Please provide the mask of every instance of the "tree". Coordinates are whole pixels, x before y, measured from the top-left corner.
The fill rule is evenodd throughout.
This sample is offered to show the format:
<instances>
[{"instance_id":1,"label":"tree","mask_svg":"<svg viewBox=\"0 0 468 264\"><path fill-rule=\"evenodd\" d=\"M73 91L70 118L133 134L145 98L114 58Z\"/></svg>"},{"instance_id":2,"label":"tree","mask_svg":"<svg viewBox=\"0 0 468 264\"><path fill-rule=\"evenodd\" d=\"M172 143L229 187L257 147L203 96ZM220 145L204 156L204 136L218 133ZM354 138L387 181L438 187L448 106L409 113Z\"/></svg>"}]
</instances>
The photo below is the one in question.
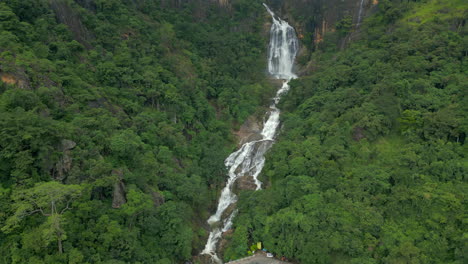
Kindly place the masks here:
<instances>
[{"instance_id":1,"label":"tree","mask_svg":"<svg viewBox=\"0 0 468 264\"><path fill-rule=\"evenodd\" d=\"M12 198L13 202L12 207L14 214L7 219L5 226L0 229L6 233L11 233L16 228L29 216L39 214L47 218L43 224L44 229L43 234L45 241L57 240L58 252L63 253L62 241L66 239L66 232L62 229L63 215L66 211L71 209L71 203L80 196L82 191L82 187L75 185L64 185L53 181L51 182L45 182L36 184L33 188L17 191L12 194Z\"/></svg>"}]
</instances>

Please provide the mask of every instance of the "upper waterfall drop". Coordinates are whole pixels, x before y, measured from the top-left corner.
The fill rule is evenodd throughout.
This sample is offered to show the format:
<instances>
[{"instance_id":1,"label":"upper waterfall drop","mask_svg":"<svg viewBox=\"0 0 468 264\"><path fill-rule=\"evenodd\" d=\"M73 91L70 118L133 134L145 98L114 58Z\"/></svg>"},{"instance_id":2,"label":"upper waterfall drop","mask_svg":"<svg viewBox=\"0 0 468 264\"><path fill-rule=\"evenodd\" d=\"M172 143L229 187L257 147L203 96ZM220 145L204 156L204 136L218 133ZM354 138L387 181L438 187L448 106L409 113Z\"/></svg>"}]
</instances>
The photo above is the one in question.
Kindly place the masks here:
<instances>
[{"instance_id":1,"label":"upper waterfall drop","mask_svg":"<svg viewBox=\"0 0 468 264\"><path fill-rule=\"evenodd\" d=\"M226 158L225 165L228 169L228 179L226 185L221 192L216 211L207 221L211 228L208 240L201 254L209 255L213 263L222 263L221 259L217 256L217 246L224 232L228 231L232 226L233 219L237 213L235 209L229 213L229 209L237 202L237 196L233 191L233 187L236 180L241 177L252 177L256 186L256 191L262 188L262 182L257 179L262 170L265 163L265 154L271 147L274 141L280 122L280 110L276 107L282 95L289 90L289 81L297 77L293 72L294 61L299 47L297 37L295 31L287 22L277 18L265 3L264 5L272 17L273 23L270 32L270 40L268 52L268 71L275 78L284 80L282 87L278 90L266 115L268 120L264 123L261 135L261 139L245 143L241 147Z\"/></svg>"},{"instance_id":2,"label":"upper waterfall drop","mask_svg":"<svg viewBox=\"0 0 468 264\"><path fill-rule=\"evenodd\" d=\"M277 17L266 4L263 4L272 17L273 23L270 30L270 40L268 54L268 70L271 75L278 79L285 79L287 80L298 77L293 72L294 61L299 48L299 45L295 30L285 21Z\"/></svg>"},{"instance_id":3,"label":"upper waterfall drop","mask_svg":"<svg viewBox=\"0 0 468 264\"><path fill-rule=\"evenodd\" d=\"M364 0L361 0L360 3L358 14L358 18L356 26L359 27L361 23L362 19L363 6Z\"/></svg>"}]
</instances>

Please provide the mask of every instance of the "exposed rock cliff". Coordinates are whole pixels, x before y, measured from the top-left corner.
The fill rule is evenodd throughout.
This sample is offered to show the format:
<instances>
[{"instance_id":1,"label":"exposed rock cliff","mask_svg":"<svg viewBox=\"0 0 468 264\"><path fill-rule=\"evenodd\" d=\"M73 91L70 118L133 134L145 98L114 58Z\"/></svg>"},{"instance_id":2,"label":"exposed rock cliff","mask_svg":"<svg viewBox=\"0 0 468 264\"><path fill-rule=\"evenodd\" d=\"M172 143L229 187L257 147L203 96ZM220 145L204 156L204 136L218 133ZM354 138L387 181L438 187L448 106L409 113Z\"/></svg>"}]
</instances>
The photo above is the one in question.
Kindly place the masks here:
<instances>
[{"instance_id":1,"label":"exposed rock cliff","mask_svg":"<svg viewBox=\"0 0 468 264\"><path fill-rule=\"evenodd\" d=\"M66 179L67 173L71 170L72 166L72 160L71 151L76 145L77 144L73 141L65 139L62 139L60 149L62 153L63 153L58 162L57 162L53 171L53 177L55 180L62 181Z\"/></svg>"},{"instance_id":2,"label":"exposed rock cliff","mask_svg":"<svg viewBox=\"0 0 468 264\"><path fill-rule=\"evenodd\" d=\"M326 33L335 31L337 22L344 19L349 19L354 26L358 24L359 19L364 17L370 9L378 4L378 0L286 0L282 1L276 0L270 0L269 3L272 7L279 12L280 16L291 22L297 30L299 38L306 40L311 40L315 44L319 43L323 41L323 37ZM312 39L308 39L308 34L312 34Z\"/></svg>"},{"instance_id":3,"label":"exposed rock cliff","mask_svg":"<svg viewBox=\"0 0 468 264\"><path fill-rule=\"evenodd\" d=\"M301 48L297 57L298 67L296 71L301 75L313 70L313 62L310 62L310 51L314 50L321 46L329 45L333 45L342 50L351 40L357 36L360 22L378 5L378 0L270 0L265 2L267 2L276 12L280 16L293 25L301 42ZM326 35L328 35L326 44L323 42Z\"/></svg>"},{"instance_id":4,"label":"exposed rock cliff","mask_svg":"<svg viewBox=\"0 0 468 264\"><path fill-rule=\"evenodd\" d=\"M86 47L91 48L89 41L92 38L90 33L87 29L83 24L81 20L80 15L72 8L69 5L66 1L60 0L50 0L51 7L55 13L58 22L66 24L73 34L74 39ZM85 1L79 1L83 4L90 5L92 4Z\"/></svg>"},{"instance_id":5,"label":"exposed rock cliff","mask_svg":"<svg viewBox=\"0 0 468 264\"><path fill-rule=\"evenodd\" d=\"M263 126L262 122L258 120L255 116L250 116L244 123L240 128L238 131L234 132L238 139L238 146L240 146L246 143L251 141L260 139L261 137L260 133L261 133Z\"/></svg>"},{"instance_id":6,"label":"exposed rock cliff","mask_svg":"<svg viewBox=\"0 0 468 264\"><path fill-rule=\"evenodd\" d=\"M3 73L0 69L0 78L3 83L10 85L15 85L20 88L22 89L26 89L29 88L29 81L24 77L23 79L20 77L7 73Z\"/></svg>"},{"instance_id":7,"label":"exposed rock cliff","mask_svg":"<svg viewBox=\"0 0 468 264\"><path fill-rule=\"evenodd\" d=\"M126 197L125 185L123 181L123 171L121 170L113 170L112 173L113 175L117 176L117 180L114 184L112 205L113 208L119 208L124 204L127 202Z\"/></svg>"}]
</instances>

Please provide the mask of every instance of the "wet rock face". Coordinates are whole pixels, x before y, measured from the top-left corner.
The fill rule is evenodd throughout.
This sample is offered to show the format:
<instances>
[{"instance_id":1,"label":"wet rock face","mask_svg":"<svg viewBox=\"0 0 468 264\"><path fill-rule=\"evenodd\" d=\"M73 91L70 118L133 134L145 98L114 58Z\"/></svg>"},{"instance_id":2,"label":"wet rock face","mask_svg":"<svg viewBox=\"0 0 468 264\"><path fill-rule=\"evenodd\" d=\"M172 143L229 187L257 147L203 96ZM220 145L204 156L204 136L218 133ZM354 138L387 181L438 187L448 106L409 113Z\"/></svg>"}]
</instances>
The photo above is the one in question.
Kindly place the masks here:
<instances>
[{"instance_id":1,"label":"wet rock face","mask_svg":"<svg viewBox=\"0 0 468 264\"><path fill-rule=\"evenodd\" d=\"M230 205L223 213L221 217L223 219L225 219L229 217L229 215L231 215L236 208L237 203L234 203Z\"/></svg>"},{"instance_id":2,"label":"wet rock face","mask_svg":"<svg viewBox=\"0 0 468 264\"><path fill-rule=\"evenodd\" d=\"M194 263L209 264L213 264L213 262L210 256L208 255L199 255L193 258Z\"/></svg>"},{"instance_id":3,"label":"wet rock face","mask_svg":"<svg viewBox=\"0 0 468 264\"><path fill-rule=\"evenodd\" d=\"M343 49L354 40L359 38L359 24L364 18L378 9L379 0L264 0L271 7L273 11L289 23L295 28L297 35L300 40L300 47L295 66L295 72L301 75L309 75L316 70L313 59L311 59L308 54L322 45L324 40L328 36L335 34L327 40L331 41L328 45L335 45L339 49ZM336 28L339 23L347 25L346 30Z\"/></svg>"},{"instance_id":4,"label":"wet rock face","mask_svg":"<svg viewBox=\"0 0 468 264\"><path fill-rule=\"evenodd\" d=\"M255 118L254 116L250 116L240 128L239 131L233 133L238 137L238 146L241 146L246 143L252 141L261 139L262 137L260 134L262 130L263 126L263 123Z\"/></svg>"},{"instance_id":5,"label":"wet rock face","mask_svg":"<svg viewBox=\"0 0 468 264\"><path fill-rule=\"evenodd\" d=\"M238 178L235 184L234 191L237 192L241 190L256 190L256 186L257 187L254 180L252 176L246 176Z\"/></svg>"},{"instance_id":6,"label":"wet rock face","mask_svg":"<svg viewBox=\"0 0 468 264\"><path fill-rule=\"evenodd\" d=\"M355 26L360 19L359 17L363 18L377 6L379 2L378 0L293 0L271 0L267 1L278 14L293 25L300 39L307 42L313 42L314 46L322 42L326 33L335 31L337 22L345 18L350 19ZM313 38L303 38L306 36L312 34ZM312 43L303 43L311 47Z\"/></svg>"},{"instance_id":7,"label":"wet rock face","mask_svg":"<svg viewBox=\"0 0 468 264\"><path fill-rule=\"evenodd\" d=\"M329 27L334 26L335 22L347 15L352 16L356 21L361 1L362 0L304 0L300 1L294 0L284 0L280 1L276 0L270 0L272 8L279 13L280 16L284 19L300 27L295 29L300 32L304 29L307 31L324 26L323 25L323 20ZM377 4L372 0L364 0L364 6L368 7Z\"/></svg>"}]
</instances>

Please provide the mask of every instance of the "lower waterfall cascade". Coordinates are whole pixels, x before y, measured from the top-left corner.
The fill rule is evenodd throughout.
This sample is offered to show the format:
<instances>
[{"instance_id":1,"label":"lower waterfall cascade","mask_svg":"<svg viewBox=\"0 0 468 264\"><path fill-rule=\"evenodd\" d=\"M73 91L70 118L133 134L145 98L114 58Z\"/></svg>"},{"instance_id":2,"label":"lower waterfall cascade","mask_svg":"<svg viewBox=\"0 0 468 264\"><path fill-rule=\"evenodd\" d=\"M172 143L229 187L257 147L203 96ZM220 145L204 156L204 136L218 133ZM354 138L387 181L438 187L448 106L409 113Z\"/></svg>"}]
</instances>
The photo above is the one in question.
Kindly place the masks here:
<instances>
[{"instance_id":1,"label":"lower waterfall cascade","mask_svg":"<svg viewBox=\"0 0 468 264\"><path fill-rule=\"evenodd\" d=\"M299 48L298 40L294 29L285 21L276 16L265 3L264 6L272 18L272 25L270 31L270 40L268 50L268 72L274 79L283 80L283 84L276 94L266 114L267 120L264 124L261 134L261 139L245 143L239 149L228 156L225 161L225 165L228 169L228 179L226 184L221 193L216 211L207 221L211 228L208 240L201 255L209 255L214 263L223 263L217 254L217 247L218 243L222 237L222 234L232 228L232 222L238 211L234 209L228 216L223 218L224 212L233 204L237 202L237 196L233 191L233 186L236 180L241 177L249 176L253 177L257 190L261 189L263 183L257 179L262 170L265 162L265 153L270 149L274 142L280 122L280 111L276 106L279 102L282 95L286 93L290 88L289 81L297 77L293 72L294 61Z\"/></svg>"}]
</instances>

